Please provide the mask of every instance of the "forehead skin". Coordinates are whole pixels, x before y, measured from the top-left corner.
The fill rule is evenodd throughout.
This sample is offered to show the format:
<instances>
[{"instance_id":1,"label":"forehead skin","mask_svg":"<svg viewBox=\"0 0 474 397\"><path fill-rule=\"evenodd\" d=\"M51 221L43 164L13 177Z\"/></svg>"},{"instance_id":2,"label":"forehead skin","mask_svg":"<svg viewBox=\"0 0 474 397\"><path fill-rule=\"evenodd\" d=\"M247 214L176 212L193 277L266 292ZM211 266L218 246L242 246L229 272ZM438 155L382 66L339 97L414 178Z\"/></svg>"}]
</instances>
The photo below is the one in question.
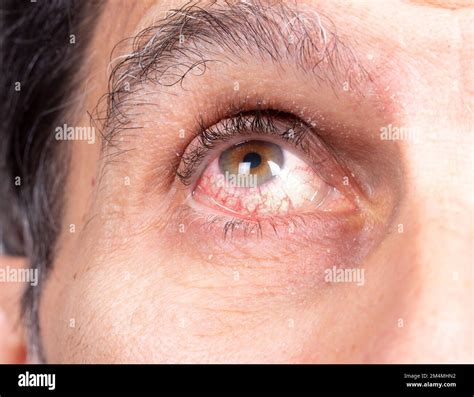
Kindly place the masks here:
<instances>
[{"instance_id":1,"label":"forehead skin","mask_svg":"<svg viewBox=\"0 0 474 397\"><path fill-rule=\"evenodd\" d=\"M259 332L238 334L239 317L234 313L243 308L228 306L206 312L186 301L186 290L174 285L192 281L172 278L173 285L159 285L160 271L143 279L141 271L130 277L148 293L140 297L140 288L124 289L121 274L110 270L122 259L109 255L107 247L81 246L78 235L65 232L61 236L57 258L43 293L40 310L40 320L45 356L50 362L216 362L220 361L271 362L463 362L472 360L472 313L466 304L472 296L472 224L465 212L473 207L472 182L472 114L474 83L472 72L472 10L457 2L359 1L311 1L297 2L300 7L325 13L337 27L338 34L354 43L354 49L378 74L394 106L388 110L404 125L410 126L423 134L422 144L403 143L401 147L409 192L397 223L408 225L406 234L385 244L371 260L373 284L362 290L349 303L336 293L321 300L317 319L307 317L306 303L294 308L284 306L263 317L271 323L277 319L286 326L267 329L256 320L248 320L249 328ZM74 110L78 125L89 125L87 110L92 110L107 89L110 55L117 42L134 35L173 8L181 7L178 1L136 1L114 0L106 3L82 69L84 89L80 102ZM89 218L91 204L97 194L91 182L99 174L100 146L74 141L64 220L64 231L73 223L80 230ZM180 312L185 319L201 321L199 331L182 334ZM158 299L155 309L164 311L162 316L140 308L140 301ZM95 261L73 268L65 264L76 262L77 255L87 258L92 251ZM161 326L153 328L154 334L146 329L150 321L161 322ZM153 282L165 292L152 294L149 284ZM298 324L294 330L286 327L289 317ZM191 292L189 299L199 302L200 293ZM226 309L230 320L223 324L221 315ZM136 264L147 253L135 252ZM288 340L284 348L270 341ZM205 284L193 281L193 287L205 288ZM403 330L396 326L401 318L404 322ZM71 319L75 320L75 328L68 327ZM458 283L450 283L457 273ZM101 258L108 263L100 268Z\"/></svg>"}]
</instances>

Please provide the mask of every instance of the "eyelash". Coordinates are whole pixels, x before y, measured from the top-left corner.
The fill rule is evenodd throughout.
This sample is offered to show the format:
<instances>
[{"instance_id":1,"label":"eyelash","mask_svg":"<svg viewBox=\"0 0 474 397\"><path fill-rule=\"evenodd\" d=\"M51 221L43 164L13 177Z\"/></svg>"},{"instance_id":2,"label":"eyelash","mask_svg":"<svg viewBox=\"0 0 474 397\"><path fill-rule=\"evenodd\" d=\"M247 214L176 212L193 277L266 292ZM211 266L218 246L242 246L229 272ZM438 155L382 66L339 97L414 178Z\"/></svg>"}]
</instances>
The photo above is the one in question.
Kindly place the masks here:
<instances>
[{"instance_id":1,"label":"eyelash","mask_svg":"<svg viewBox=\"0 0 474 397\"><path fill-rule=\"evenodd\" d=\"M205 128L202 121L199 122L201 132L194 147L189 152L182 155L181 160L181 165L175 172L183 184L187 186L192 184L194 177L203 161L218 147L225 143L238 137L257 136L270 137L275 136L297 148L305 154L309 156L309 150L305 143L306 138L310 130L310 126L291 114L272 109L257 109L250 111L242 111L231 117L225 118L220 122L209 128ZM285 128L277 127L278 122L284 124Z\"/></svg>"},{"instance_id":2,"label":"eyelash","mask_svg":"<svg viewBox=\"0 0 474 397\"><path fill-rule=\"evenodd\" d=\"M342 184L342 175L350 175L334 151L323 140L312 126L293 114L273 109L262 109L258 107L252 110L236 109L232 112L215 114L215 120L221 120L208 128L202 119L198 120L200 133L180 159L180 164L175 170L177 176L185 186L192 185L199 178L207 158L216 153L218 148L225 150L229 146L229 141L235 140L240 137L254 140L259 138L274 137L298 150L300 154L305 156L308 163L314 167L320 178L330 185L351 195L355 192ZM224 239L232 238L235 232L239 231L245 237L253 235L262 239L264 226L268 226L279 237L279 230L291 228L295 230L301 225L305 225L307 220L320 218L320 214L314 213L303 216L297 215L285 218L275 217L259 220L248 220L221 215L209 215L202 227L211 228L215 225L221 225ZM356 191L358 187L351 177L348 177Z\"/></svg>"},{"instance_id":3,"label":"eyelash","mask_svg":"<svg viewBox=\"0 0 474 397\"><path fill-rule=\"evenodd\" d=\"M286 229L293 228L294 232L299 227L306 224L305 220L300 216L294 216L288 219L283 220L279 218L270 218L263 220L255 220L253 221L242 219L215 215L208 218L207 222L204 226L204 228L211 228L213 224L217 224L222 223L223 235L225 241L229 236L231 239L236 231L240 231L244 237L252 236L253 235L259 238L263 238L263 229L264 225L268 225L275 235L280 236L278 231L280 227L284 227Z\"/></svg>"}]
</instances>

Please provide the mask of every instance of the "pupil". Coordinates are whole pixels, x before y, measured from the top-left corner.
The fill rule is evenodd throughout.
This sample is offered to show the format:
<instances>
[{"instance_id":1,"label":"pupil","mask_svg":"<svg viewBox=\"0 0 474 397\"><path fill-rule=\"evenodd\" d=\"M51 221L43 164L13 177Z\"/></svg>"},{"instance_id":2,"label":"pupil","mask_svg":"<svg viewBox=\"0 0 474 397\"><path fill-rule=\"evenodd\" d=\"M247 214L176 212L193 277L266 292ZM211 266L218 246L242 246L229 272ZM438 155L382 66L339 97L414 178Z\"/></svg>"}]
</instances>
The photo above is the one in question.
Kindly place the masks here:
<instances>
[{"instance_id":1,"label":"pupil","mask_svg":"<svg viewBox=\"0 0 474 397\"><path fill-rule=\"evenodd\" d=\"M259 166L261 163L261 157L258 153L252 152L250 152L245 155L243 159L243 162L252 164L250 166L251 168L255 168Z\"/></svg>"}]
</instances>

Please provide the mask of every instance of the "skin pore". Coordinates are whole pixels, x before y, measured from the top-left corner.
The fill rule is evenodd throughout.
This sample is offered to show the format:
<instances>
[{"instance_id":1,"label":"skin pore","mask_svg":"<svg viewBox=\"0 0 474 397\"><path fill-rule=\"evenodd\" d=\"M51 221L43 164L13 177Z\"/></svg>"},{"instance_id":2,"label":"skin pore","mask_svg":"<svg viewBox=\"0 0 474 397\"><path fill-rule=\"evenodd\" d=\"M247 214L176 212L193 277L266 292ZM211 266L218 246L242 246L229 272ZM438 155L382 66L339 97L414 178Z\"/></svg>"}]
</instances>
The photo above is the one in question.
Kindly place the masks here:
<instances>
[{"instance_id":1,"label":"skin pore","mask_svg":"<svg viewBox=\"0 0 474 397\"><path fill-rule=\"evenodd\" d=\"M314 74L296 62L296 49L277 60L264 50L258 55L242 48L234 53L222 43L183 40L208 61L196 66L177 84L168 83L190 67L185 61L150 73L144 81L127 80L132 86L116 96L116 112L102 131L111 143L78 141L70 142L71 156L62 225L53 266L44 285L39 310L42 359L52 363L176 363L257 363L380 363L473 362L472 265L472 125L473 90L471 8L398 1L305 1L289 8L313 22L291 21L297 33L318 34L313 28L321 25L327 42L338 39L339 62L323 62ZM284 215L242 223L233 221L209 200L193 200L193 192L207 166L232 142L219 142L192 170L188 184L177 176L201 132L234 115L236 109L242 113L270 109L295 116L318 136L309 139L311 156L280 137L248 132L246 140L266 140L281 146L317 171L311 178L336 190L322 208L296 207L292 218ZM70 125L89 126L89 112L106 110L100 99L108 90L108 78L113 66L133 50L130 40L116 44L162 21L170 10L183 6L177 1L114 1L105 4L79 74L83 89L67 117ZM324 271L333 267L364 269L364 284L327 282ZM403 140L381 140L382 127L405 127L415 138Z\"/></svg>"}]
</instances>

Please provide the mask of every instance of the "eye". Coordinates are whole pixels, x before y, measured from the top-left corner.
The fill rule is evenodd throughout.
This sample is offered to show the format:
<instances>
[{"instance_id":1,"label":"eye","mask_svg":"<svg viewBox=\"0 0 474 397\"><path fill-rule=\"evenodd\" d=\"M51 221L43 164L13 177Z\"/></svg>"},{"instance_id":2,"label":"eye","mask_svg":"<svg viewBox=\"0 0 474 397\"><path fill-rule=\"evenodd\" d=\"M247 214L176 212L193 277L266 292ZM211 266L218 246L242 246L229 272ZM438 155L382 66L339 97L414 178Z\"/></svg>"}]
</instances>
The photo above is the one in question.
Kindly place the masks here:
<instances>
[{"instance_id":1,"label":"eye","mask_svg":"<svg viewBox=\"0 0 474 397\"><path fill-rule=\"evenodd\" d=\"M349 201L335 188L326 183L318 174L316 170L292 151L276 143L264 140L247 140L232 145L221 152L204 170L193 191L194 200L211 208L239 218L257 221L267 218L301 214L314 211L327 211L331 212L346 210L351 207Z\"/></svg>"},{"instance_id":2,"label":"eye","mask_svg":"<svg viewBox=\"0 0 474 397\"><path fill-rule=\"evenodd\" d=\"M202 214L206 213L210 216L224 215L236 222L240 220L260 224L261 220L269 219L273 225L276 220L286 221L295 216L319 213L346 214L357 207L349 185L344 186L343 180L347 174L343 167L312 127L294 115L278 111L257 109L252 111L239 112L233 117L221 117L219 122L203 130L188 146L182 156L177 174L183 184L190 187L187 204Z\"/></svg>"}]
</instances>

